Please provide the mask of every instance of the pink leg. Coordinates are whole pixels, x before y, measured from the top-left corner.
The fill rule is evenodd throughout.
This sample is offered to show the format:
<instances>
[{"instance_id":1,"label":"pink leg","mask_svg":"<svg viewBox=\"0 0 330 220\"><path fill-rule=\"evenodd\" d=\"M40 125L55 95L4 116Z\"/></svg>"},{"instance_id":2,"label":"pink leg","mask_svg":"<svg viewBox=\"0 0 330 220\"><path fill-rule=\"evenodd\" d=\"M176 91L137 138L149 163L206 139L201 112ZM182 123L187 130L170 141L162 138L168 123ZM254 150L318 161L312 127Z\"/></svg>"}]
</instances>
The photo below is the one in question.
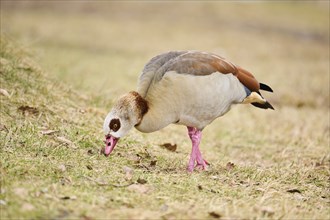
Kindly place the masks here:
<instances>
[{"instance_id":1,"label":"pink leg","mask_svg":"<svg viewBox=\"0 0 330 220\"><path fill-rule=\"evenodd\" d=\"M194 170L195 160L197 163L196 167L202 169L202 170L206 169L209 164L206 160L203 159L201 153L199 149L199 145L201 140L202 132L199 130L195 128L191 127L187 127L188 129L188 134L192 142L192 150L190 158L188 165L188 171L191 172Z\"/></svg>"}]
</instances>

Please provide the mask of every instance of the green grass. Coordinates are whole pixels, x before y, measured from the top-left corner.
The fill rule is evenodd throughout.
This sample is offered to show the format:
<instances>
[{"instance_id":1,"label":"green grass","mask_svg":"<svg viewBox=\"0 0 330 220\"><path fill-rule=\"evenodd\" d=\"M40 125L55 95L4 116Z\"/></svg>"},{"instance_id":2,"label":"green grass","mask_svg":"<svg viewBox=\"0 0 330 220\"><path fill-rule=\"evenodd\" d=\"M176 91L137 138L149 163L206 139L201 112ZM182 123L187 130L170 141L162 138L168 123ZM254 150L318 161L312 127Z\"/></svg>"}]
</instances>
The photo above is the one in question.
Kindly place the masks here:
<instances>
[{"instance_id":1,"label":"green grass","mask_svg":"<svg viewBox=\"0 0 330 220\"><path fill-rule=\"evenodd\" d=\"M138 2L116 3L71 3L62 4L29 2L13 3L1 1L1 15L0 88L6 90L10 96L0 94L1 108L0 137L1 177L0 206L2 219L204 219L209 218L238 219L327 219L330 214L329 178L330 174L329 126L329 11L326 3L262 3L256 4L201 2L163 3ZM152 134L144 134L134 131L120 141L110 158L99 154L103 142L102 123L114 100L118 95L134 89L138 75L146 61L155 54L171 49L195 49L215 52L223 55L252 71L258 79L272 86L276 93L264 95L275 105L276 111L264 111L248 106L237 106L222 118L217 120L204 130L201 151L211 165L207 171L188 174L186 168L191 147L185 128L181 126L172 126ZM171 152L159 146L164 143L177 143L177 152Z\"/></svg>"}]
</instances>

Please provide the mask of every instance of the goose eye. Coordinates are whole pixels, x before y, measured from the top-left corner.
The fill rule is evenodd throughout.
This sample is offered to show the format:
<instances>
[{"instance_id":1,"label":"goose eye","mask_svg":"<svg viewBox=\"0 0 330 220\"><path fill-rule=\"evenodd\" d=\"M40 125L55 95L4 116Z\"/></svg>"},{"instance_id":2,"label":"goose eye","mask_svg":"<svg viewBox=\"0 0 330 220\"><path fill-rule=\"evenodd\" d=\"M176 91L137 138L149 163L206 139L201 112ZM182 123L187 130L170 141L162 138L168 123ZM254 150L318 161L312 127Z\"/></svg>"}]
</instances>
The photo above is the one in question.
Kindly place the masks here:
<instances>
[{"instance_id":1,"label":"goose eye","mask_svg":"<svg viewBox=\"0 0 330 220\"><path fill-rule=\"evenodd\" d=\"M116 118L114 119L112 119L109 124L110 131L111 130L115 132L119 130L120 128L120 120Z\"/></svg>"}]
</instances>

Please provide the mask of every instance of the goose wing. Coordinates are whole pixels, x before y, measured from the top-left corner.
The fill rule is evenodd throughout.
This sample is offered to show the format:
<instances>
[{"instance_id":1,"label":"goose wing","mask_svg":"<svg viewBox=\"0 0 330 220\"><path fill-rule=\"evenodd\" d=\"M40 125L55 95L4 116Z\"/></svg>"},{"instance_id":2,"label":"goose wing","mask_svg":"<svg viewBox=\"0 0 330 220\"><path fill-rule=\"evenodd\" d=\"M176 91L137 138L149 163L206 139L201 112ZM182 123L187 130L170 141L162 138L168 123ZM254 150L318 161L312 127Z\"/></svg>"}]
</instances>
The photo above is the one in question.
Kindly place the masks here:
<instances>
[{"instance_id":1,"label":"goose wing","mask_svg":"<svg viewBox=\"0 0 330 220\"><path fill-rule=\"evenodd\" d=\"M142 71L138 80L138 86L137 90L139 94L143 97L145 97L151 84L154 80L155 76L159 69L163 66L169 61L183 54L187 53L187 51L171 51L156 56L154 57L147 63ZM161 76L160 79L162 78Z\"/></svg>"},{"instance_id":2,"label":"goose wing","mask_svg":"<svg viewBox=\"0 0 330 220\"><path fill-rule=\"evenodd\" d=\"M227 74L231 73L238 78L241 83L251 91L258 91L264 87L260 88L260 84L250 72L234 64L222 57L212 53L201 52L197 51L172 51L159 55L151 59L145 66L140 76L138 86L138 91L144 98L151 84L160 81L165 74L170 71L174 71L179 74L202 75L209 75L217 71L220 74Z\"/></svg>"},{"instance_id":3,"label":"goose wing","mask_svg":"<svg viewBox=\"0 0 330 220\"><path fill-rule=\"evenodd\" d=\"M260 84L250 72L234 64L222 57L211 53L208 53L195 51L193 52L187 52L169 60L160 67L155 75L155 81L160 80L166 72L173 71L183 74L200 75L209 75L217 71L220 74L227 74L231 73L238 78L240 82L250 90L253 91L258 91L260 88Z\"/></svg>"}]
</instances>

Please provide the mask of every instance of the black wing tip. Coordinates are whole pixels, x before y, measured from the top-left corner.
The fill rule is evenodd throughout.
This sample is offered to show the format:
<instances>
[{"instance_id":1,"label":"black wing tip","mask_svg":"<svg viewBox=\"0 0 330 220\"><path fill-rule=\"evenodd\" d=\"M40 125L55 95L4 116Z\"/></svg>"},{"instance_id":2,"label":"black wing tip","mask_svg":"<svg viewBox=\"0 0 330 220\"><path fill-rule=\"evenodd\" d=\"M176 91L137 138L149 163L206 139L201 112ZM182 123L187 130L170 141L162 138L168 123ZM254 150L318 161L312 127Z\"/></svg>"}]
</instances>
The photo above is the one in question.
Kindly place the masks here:
<instances>
[{"instance_id":1,"label":"black wing tip","mask_svg":"<svg viewBox=\"0 0 330 220\"><path fill-rule=\"evenodd\" d=\"M251 103L253 106L264 109L270 109L275 110L273 106L267 101L267 102L263 104L254 102L255 103Z\"/></svg>"},{"instance_id":2,"label":"black wing tip","mask_svg":"<svg viewBox=\"0 0 330 220\"><path fill-rule=\"evenodd\" d=\"M273 92L272 88L269 86L263 83L259 83L260 87L260 89L265 91L272 92Z\"/></svg>"}]
</instances>

